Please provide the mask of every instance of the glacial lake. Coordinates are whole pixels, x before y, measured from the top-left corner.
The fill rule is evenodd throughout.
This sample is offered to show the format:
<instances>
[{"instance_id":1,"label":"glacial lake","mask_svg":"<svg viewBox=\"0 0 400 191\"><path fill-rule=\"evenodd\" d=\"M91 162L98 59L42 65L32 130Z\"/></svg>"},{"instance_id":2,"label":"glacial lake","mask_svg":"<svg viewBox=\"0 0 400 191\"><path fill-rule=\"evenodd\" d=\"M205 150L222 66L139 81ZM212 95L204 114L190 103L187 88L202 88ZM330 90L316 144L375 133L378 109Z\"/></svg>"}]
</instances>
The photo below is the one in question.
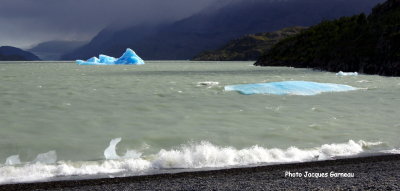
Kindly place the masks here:
<instances>
[{"instance_id":1,"label":"glacial lake","mask_svg":"<svg viewBox=\"0 0 400 191\"><path fill-rule=\"evenodd\" d=\"M330 159L336 157L349 157L361 154L395 153L400 151L400 78L371 75L345 76L336 76L335 73L285 67L254 67L252 62L202 62L180 61L146 61L146 65L136 66L125 65L115 66L81 66L71 62L0 62L0 184L15 182L45 181L58 177L76 176L80 177L91 176L137 175L179 169L222 168L226 167ZM282 95L245 95L231 91L224 91L225 85L288 81L295 80L349 85L360 89L355 91L326 93L310 96ZM117 142L121 139L114 150L109 141Z\"/></svg>"}]
</instances>

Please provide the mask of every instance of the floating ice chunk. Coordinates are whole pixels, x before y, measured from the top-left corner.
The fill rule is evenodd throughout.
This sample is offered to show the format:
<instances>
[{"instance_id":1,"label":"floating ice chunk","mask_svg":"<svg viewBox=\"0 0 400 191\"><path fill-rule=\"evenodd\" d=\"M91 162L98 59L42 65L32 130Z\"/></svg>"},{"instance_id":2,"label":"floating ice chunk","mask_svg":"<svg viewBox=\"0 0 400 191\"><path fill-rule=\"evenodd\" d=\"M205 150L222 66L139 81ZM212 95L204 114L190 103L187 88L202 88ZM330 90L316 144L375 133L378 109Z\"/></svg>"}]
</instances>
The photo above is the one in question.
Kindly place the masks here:
<instances>
[{"instance_id":1,"label":"floating ice chunk","mask_svg":"<svg viewBox=\"0 0 400 191\"><path fill-rule=\"evenodd\" d=\"M6 160L5 166L6 165L12 165L21 164L21 162L19 156L20 155L11 155L13 156L9 156Z\"/></svg>"},{"instance_id":2,"label":"floating ice chunk","mask_svg":"<svg viewBox=\"0 0 400 191\"><path fill-rule=\"evenodd\" d=\"M121 158L117 155L116 150L116 146L121 140L121 138L115 138L110 141L109 147L106 148L104 152L104 155L106 159L118 159Z\"/></svg>"},{"instance_id":3,"label":"floating ice chunk","mask_svg":"<svg viewBox=\"0 0 400 191\"><path fill-rule=\"evenodd\" d=\"M34 163L38 163L51 164L56 162L57 160L57 155L55 151L54 150L52 151L48 151L50 152L38 154L36 158L33 162Z\"/></svg>"},{"instance_id":4,"label":"floating ice chunk","mask_svg":"<svg viewBox=\"0 0 400 191\"><path fill-rule=\"evenodd\" d=\"M197 86L214 86L219 85L219 82L209 81L205 81L203 82L199 82L198 81Z\"/></svg>"},{"instance_id":5,"label":"floating ice chunk","mask_svg":"<svg viewBox=\"0 0 400 191\"><path fill-rule=\"evenodd\" d=\"M356 72L343 72L341 71L335 74L338 76L358 76L358 73Z\"/></svg>"},{"instance_id":6,"label":"floating ice chunk","mask_svg":"<svg viewBox=\"0 0 400 191\"><path fill-rule=\"evenodd\" d=\"M100 53L99 58L95 57L90 58L86 61L82 60L76 60L76 63L80 65L140 65L144 64L144 62L132 49L128 48L125 52L121 57L117 59L113 57L101 54Z\"/></svg>"},{"instance_id":7,"label":"floating ice chunk","mask_svg":"<svg viewBox=\"0 0 400 191\"><path fill-rule=\"evenodd\" d=\"M357 88L351 86L338 84L326 83L322 83L303 81L285 81L281 82L276 82L253 84L249 84L235 85L225 86L225 91L237 91L241 93L246 95L259 94L265 94L286 95L314 95L319 94L325 92L337 92L357 90Z\"/></svg>"}]
</instances>

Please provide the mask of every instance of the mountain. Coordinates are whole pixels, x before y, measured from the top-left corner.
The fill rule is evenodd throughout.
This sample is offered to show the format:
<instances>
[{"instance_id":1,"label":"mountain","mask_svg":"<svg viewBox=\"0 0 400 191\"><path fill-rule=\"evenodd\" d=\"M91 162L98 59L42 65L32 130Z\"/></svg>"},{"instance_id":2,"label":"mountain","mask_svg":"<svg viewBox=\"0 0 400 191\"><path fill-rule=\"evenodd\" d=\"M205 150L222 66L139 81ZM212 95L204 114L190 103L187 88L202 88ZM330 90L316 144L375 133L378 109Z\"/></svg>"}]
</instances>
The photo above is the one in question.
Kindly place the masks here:
<instances>
[{"instance_id":1,"label":"mountain","mask_svg":"<svg viewBox=\"0 0 400 191\"><path fill-rule=\"evenodd\" d=\"M76 41L46 41L48 42L43 42L28 50L29 51L37 55L44 60L60 60L61 56L62 55L68 52L70 52L86 44L88 42Z\"/></svg>"},{"instance_id":2,"label":"mountain","mask_svg":"<svg viewBox=\"0 0 400 191\"><path fill-rule=\"evenodd\" d=\"M194 57L193 60L202 61L224 61L257 60L262 54L266 52L274 45L281 40L290 36L297 34L306 29L306 27L290 27L281 30L267 33L259 33L247 35L230 41L221 48L214 51L206 51Z\"/></svg>"},{"instance_id":3,"label":"mountain","mask_svg":"<svg viewBox=\"0 0 400 191\"><path fill-rule=\"evenodd\" d=\"M267 53L260 58L255 64L261 66L286 66L306 68L313 68L335 72L342 71L355 71L368 74L376 74L388 76L400 76L400 0L389 0L384 3L377 5L369 16L362 14L350 17L343 17L339 19L331 21L325 21L317 25L312 27L298 35L286 39L278 43Z\"/></svg>"},{"instance_id":4,"label":"mountain","mask_svg":"<svg viewBox=\"0 0 400 191\"><path fill-rule=\"evenodd\" d=\"M368 11L376 4L383 0L238 0L218 9L206 9L197 14L182 20L176 22L164 24L160 26L140 26L128 27L122 30L116 30L111 27L107 28L102 31L88 44L65 55L61 58L68 60L79 59L84 59L101 53L113 56L117 56L128 47L134 49L143 59L189 59L205 50L212 50L221 46L230 40L248 34L273 31L292 26L308 26L316 24L324 20L337 18L341 16L347 16Z\"/></svg>"},{"instance_id":5,"label":"mountain","mask_svg":"<svg viewBox=\"0 0 400 191\"><path fill-rule=\"evenodd\" d=\"M0 49L0 61L36 61L40 60L40 58L33 54L29 52L15 47L7 46L1 46Z\"/></svg>"},{"instance_id":6,"label":"mountain","mask_svg":"<svg viewBox=\"0 0 400 191\"><path fill-rule=\"evenodd\" d=\"M135 50L141 58L147 59L149 57L143 57L141 49L142 45L138 43L143 43L144 39L151 36L155 36L158 31L166 25L153 26L151 25L140 25L138 26L134 26L119 30L117 30L112 27L108 27L99 32L89 43L83 46L61 56L61 60L66 60L85 59L102 54L111 55L109 56L117 57L128 48L131 48Z\"/></svg>"}]
</instances>

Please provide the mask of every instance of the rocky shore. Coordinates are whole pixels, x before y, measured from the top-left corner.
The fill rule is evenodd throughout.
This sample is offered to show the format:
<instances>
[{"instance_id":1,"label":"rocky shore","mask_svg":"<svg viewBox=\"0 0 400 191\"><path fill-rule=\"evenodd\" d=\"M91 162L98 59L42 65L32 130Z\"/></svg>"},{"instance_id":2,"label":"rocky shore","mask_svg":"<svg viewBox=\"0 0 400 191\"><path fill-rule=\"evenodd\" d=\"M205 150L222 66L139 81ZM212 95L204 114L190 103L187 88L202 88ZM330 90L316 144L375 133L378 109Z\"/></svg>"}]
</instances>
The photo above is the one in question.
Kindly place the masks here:
<instances>
[{"instance_id":1,"label":"rocky shore","mask_svg":"<svg viewBox=\"0 0 400 191\"><path fill-rule=\"evenodd\" d=\"M300 190L400 190L400 155L384 155L382 156L374 156L342 159L323 161L300 163L274 165L255 167L227 169L219 170L154 175L103 179L66 181L20 184L4 185L0 186L0 191L23 190L129 190Z\"/></svg>"}]
</instances>

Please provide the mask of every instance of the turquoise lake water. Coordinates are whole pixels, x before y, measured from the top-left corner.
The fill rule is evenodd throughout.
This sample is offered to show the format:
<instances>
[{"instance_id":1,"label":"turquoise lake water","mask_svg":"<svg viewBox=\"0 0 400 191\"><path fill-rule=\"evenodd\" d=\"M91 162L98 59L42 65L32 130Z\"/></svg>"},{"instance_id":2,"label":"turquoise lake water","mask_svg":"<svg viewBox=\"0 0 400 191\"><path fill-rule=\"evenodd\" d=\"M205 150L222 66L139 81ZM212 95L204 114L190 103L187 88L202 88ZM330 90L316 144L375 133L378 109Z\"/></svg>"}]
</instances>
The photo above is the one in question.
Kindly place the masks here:
<instances>
[{"instance_id":1,"label":"turquoise lake water","mask_svg":"<svg viewBox=\"0 0 400 191\"><path fill-rule=\"evenodd\" d=\"M153 171L173 169L192 169L212 167L219 167L328 159L337 156L350 156L362 153L397 152L400 147L400 78L370 75L338 76L334 73L282 67L254 67L252 62L201 62L179 61L148 61L143 66L79 66L72 62L0 62L0 183L31 181L41 181L62 176L79 176L105 174L135 175ZM288 81L295 80L350 85L360 90L346 92L324 93L314 96L278 95L243 95L236 92L224 91L225 85ZM116 150L112 146L105 152L111 140L121 138Z\"/></svg>"}]
</instances>

